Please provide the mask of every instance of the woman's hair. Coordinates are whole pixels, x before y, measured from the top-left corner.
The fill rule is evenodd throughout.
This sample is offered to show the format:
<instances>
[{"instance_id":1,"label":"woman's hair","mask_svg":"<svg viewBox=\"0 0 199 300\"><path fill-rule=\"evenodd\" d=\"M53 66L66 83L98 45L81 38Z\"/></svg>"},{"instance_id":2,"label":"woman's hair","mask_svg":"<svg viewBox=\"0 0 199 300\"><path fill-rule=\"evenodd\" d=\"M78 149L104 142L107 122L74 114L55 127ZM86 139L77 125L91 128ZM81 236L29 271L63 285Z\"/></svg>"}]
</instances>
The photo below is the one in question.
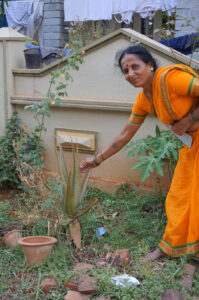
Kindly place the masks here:
<instances>
[{"instance_id":1,"label":"woman's hair","mask_svg":"<svg viewBox=\"0 0 199 300\"><path fill-rule=\"evenodd\" d=\"M153 66L154 72L155 72L158 67L156 61L151 54L147 49L141 46L129 46L129 47L123 50L119 55L117 53L116 59L118 60L118 64L121 70L121 61L126 54L131 54L135 55L146 64L150 63L151 62Z\"/></svg>"}]
</instances>

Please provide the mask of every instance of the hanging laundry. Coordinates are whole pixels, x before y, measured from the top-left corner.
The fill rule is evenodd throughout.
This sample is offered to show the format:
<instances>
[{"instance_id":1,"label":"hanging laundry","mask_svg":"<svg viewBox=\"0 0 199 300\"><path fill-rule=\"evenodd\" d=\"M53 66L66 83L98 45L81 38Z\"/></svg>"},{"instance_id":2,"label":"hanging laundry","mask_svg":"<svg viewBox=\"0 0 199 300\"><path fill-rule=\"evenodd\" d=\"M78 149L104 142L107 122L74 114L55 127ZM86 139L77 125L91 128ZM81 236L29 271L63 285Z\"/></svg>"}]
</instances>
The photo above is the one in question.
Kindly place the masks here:
<instances>
[{"instance_id":1,"label":"hanging laundry","mask_svg":"<svg viewBox=\"0 0 199 300\"><path fill-rule=\"evenodd\" d=\"M43 45L43 13L44 3L38 0L34 1L33 2L33 11L29 18L28 17L27 26L27 30L26 35L30 37L31 39L36 40L37 40L36 35L38 36L38 41L40 46L42 47Z\"/></svg>"},{"instance_id":2,"label":"hanging laundry","mask_svg":"<svg viewBox=\"0 0 199 300\"><path fill-rule=\"evenodd\" d=\"M155 11L161 10L163 11L167 11L169 15L175 10L177 0L86 0L82 1L78 0L64 0L64 5L65 21L71 21L69 22L78 21L101 20L111 20L113 15L117 22L121 23L124 22L128 25L132 20L133 13L139 13L143 19L144 18L154 15Z\"/></svg>"},{"instance_id":3,"label":"hanging laundry","mask_svg":"<svg viewBox=\"0 0 199 300\"><path fill-rule=\"evenodd\" d=\"M112 18L112 0L87 0L81 1L81 5L79 0L65 0L64 3L64 10L65 20L66 22L81 21L89 21L94 20L92 21L101 20L111 20Z\"/></svg>"},{"instance_id":4,"label":"hanging laundry","mask_svg":"<svg viewBox=\"0 0 199 300\"><path fill-rule=\"evenodd\" d=\"M131 22L132 22L133 13L136 9L137 3L138 5L139 0L130 1L128 0L112 0L112 13L114 16L115 20L119 23L125 22L123 23L128 24Z\"/></svg>"},{"instance_id":5,"label":"hanging laundry","mask_svg":"<svg viewBox=\"0 0 199 300\"><path fill-rule=\"evenodd\" d=\"M8 4L8 6L5 6L5 11L6 17L8 24L9 27L12 27L18 31L19 31L24 34L27 24L29 18L32 13L33 7L33 5L31 1L9 1Z\"/></svg>"}]
</instances>

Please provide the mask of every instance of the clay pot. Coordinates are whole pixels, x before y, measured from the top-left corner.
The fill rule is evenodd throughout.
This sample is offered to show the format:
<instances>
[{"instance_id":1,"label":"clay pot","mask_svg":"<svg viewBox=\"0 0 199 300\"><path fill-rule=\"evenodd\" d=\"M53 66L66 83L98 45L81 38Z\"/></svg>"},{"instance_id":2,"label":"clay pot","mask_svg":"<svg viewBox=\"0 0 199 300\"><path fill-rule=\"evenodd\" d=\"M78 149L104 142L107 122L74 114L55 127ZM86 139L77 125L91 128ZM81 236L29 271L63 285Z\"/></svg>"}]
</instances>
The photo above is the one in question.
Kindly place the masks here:
<instances>
[{"instance_id":1,"label":"clay pot","mask_svg":"<svg viewBox=\"0 0 199 300\"><path fill-rule=\"evenodd\" d=\"M27 237L21 238L18 242L18 244L21 245L23 251L25 256L26 262L29 265L33 265L39 263L41 263L46 256L50 255L52 247L52 245L56 243L57 239L53 237L47 236L29 236L31 237Z\"/></svg>"},{"instance_id":2,"label":"clay pot","mask_svg":"<svg viewBox=\"0 0 199 300\"><path fill-rule=\"evenodd\" d=\"M10 231L3 237L2 241L4 245L7 245L12 248L15 249L17 248L19 239L21 239L21 234L20 230L12 230L14 231Z\"/></svg>"}]
</instances>

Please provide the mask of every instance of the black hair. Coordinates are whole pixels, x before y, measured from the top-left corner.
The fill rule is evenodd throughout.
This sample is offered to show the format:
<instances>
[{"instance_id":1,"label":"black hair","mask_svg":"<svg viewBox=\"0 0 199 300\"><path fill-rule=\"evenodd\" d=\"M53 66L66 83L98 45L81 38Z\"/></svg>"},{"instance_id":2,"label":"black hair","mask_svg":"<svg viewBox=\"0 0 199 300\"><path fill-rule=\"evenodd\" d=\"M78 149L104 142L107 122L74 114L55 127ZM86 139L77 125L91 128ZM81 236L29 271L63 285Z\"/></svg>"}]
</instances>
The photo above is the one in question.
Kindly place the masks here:
<instances>
[{"instance_id":1,"label":"black hair","mask_svg":"<svg viewBox=\"0 0 199 300\"><path fill-rule=\"evenodd\" d=\"M116 59L118 60L118 64L121 70L122 70L121 65L121 61L126 54L131 54L135 55L146 64L147 64L151 62L153 66L154 72L155 72L158 67L156 61L151 54L147 49L141 46L129 46L129 47L123 50L119 55L119 57L117 53Z\"/></svg>"}]
</instances>

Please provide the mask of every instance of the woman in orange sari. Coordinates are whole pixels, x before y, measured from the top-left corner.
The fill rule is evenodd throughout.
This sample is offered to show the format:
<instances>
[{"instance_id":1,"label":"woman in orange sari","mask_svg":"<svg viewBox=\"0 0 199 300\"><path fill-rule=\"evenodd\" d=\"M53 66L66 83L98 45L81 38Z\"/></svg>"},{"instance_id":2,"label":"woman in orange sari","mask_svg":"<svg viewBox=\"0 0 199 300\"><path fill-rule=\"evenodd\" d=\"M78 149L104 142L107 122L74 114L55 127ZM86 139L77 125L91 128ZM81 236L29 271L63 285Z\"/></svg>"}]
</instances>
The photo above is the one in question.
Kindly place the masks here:
<instances>
[{"instance_id":1,"label":"woman in orange sari","mask_svg":"<svg viewBox=\"0 0 199 300\"><path fill-rule=\"evenodd\" d=\"M104 161L116 153L127 144L141 126L147 114L152 114L165 124L170 125L174 133L182 136L185 132L192 136L193 141L190 149L185 145L181 148L177 165L174 174L170 189L167 196L166 201L167 225L163 236L156 250L147 255L147 260L154 260L160 257L164 253L173 257L177 257L187 255L199 258L199 120L199 106L197 106L199 94L199 77L191 68L184 65L176 65L158 68L154 59L150 53L143 47L139 46L130 46L121 53L119 60L119 65L127 81L135 87L144 89L139 94L133 106L131 115L127 124L104 151L100 153L94 158L87 158L80 166L81 171L85 172L92 168L96 167Z\"/></svg>"}]
</instances>

